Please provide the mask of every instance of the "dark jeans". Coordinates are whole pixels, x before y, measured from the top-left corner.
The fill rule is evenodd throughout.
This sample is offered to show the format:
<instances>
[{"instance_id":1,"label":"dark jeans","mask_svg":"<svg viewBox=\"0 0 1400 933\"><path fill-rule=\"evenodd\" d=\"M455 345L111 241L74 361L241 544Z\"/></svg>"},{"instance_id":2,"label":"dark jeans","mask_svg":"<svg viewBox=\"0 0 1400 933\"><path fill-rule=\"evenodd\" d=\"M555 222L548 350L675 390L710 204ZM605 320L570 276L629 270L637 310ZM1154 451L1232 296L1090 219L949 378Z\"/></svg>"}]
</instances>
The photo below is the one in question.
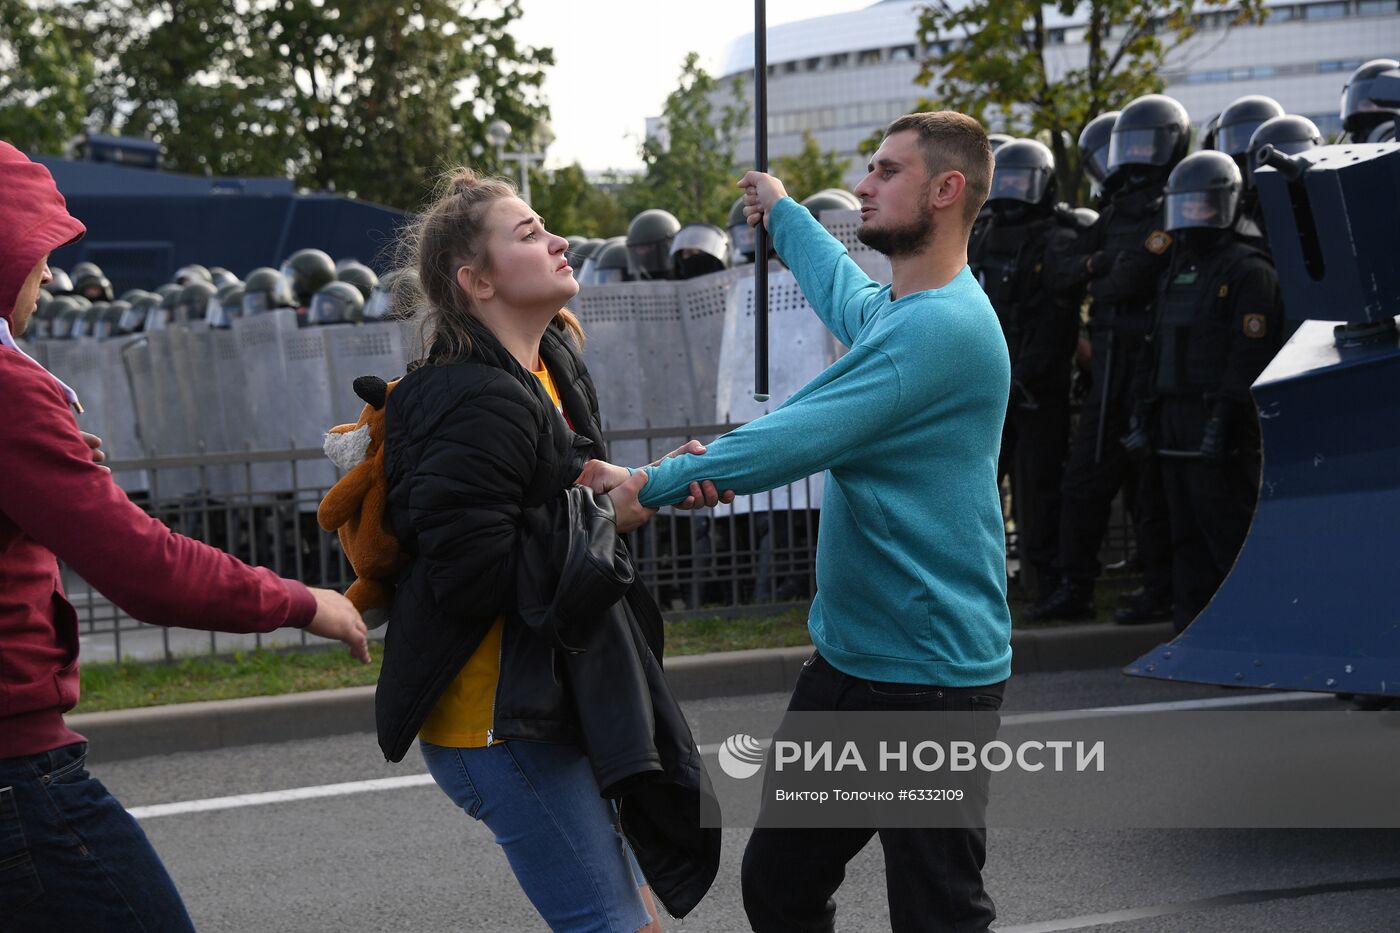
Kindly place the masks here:
<instances>
[{"instance_id":1,"label":"dark jeans","mask_svg":"<svg viewBox=\"0 0 1400 933\"><path fill-rule=\"evenodd\" d=\"M87 744L79 743L30 757L0 759L0 931L62 933L137 931L190 931L194 928L176 888L140 826L85 768Z\"/></svg>"},{"instance_id":2,"label":"dark jeans","mask_svg":"<svg viewBox=\"0 0 1400 933\"><path fill-rule=\"evenodd\" d=\"M896 829L776 829L759 827L752 833L743 858L742 883L745 911L756 933L826 933L835 929L836 906L832 896L844 879L846 865L877 833L884 851L886 882L892 933L986 931L997 915L980 877L986 854L986 830L926 828ZM997 710L1000 706L1005 683L967 688L873 682L843 674L815 652L802 670L789 705L789 711L910 711ZM985 809L986 784L979 805Z\"/></svg>"}]
</instances>

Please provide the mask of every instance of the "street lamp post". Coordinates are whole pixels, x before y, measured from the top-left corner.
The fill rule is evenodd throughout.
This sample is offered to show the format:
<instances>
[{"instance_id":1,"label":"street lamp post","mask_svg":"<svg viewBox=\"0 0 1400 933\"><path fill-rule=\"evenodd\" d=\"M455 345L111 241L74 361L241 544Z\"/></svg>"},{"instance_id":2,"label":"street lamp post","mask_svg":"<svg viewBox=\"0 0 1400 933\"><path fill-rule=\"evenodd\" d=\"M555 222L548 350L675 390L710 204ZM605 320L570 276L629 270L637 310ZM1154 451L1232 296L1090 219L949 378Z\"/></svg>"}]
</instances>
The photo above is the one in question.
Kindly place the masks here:
<instances>
[{"instance_id":1,"label":"street lamp post","mask_svg":"<svg viewBox=\"0 0 1400 933\"><path fill-rule=\"evenodd\" d=\"M521 197L528 203L532 200L529 177L529 169L532 164L543 161L545 157L544 153L526 152L506 152L504 148L512 133L512 129L504 120L496 119L486 127L487 138L496 148L498 160L503 163L508 159L518 162L519 170Z\"/></svg>"}]
</instances>

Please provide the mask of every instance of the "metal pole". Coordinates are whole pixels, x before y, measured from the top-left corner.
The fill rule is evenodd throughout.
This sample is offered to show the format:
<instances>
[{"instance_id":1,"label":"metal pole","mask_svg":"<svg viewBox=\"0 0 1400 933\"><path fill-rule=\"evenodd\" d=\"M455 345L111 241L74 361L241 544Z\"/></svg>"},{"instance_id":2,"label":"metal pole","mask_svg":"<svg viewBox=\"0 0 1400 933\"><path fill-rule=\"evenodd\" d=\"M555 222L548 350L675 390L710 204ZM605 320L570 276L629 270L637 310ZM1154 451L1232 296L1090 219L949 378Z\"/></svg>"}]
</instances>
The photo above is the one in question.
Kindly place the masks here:
<instances>
[{"instance_id":1,"label":"metal pole","mask_svg":"<svg viewBox=\"0 0 1400 933\"><path fill-rule=\"evenodd\" d=\"M754 324L755 342L755 401L762 402L769 400L768 329L768 285L767 232L762 222L755 227ZM755 124L755 169L760 172L768 171L766 100L766 0L755 0L754 50L755 54L754 82Z\"/></svg>"}]
</instances>

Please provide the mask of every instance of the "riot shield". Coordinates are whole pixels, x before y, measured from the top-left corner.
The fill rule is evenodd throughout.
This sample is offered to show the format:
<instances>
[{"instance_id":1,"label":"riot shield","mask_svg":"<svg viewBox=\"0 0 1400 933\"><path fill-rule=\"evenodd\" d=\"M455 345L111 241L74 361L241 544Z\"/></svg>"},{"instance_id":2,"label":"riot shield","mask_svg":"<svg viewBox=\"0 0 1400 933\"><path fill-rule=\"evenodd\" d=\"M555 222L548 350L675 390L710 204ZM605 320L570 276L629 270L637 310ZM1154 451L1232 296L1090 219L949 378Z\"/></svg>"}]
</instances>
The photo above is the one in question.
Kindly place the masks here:
<instances>
[{"instance_id":1,"label":"riot shield","mask_svg":"<svg viewBox=\"0 0 1400 933\"><path fill-rule=\"evenodd\" d=\"M714 273L678 283L685 347L696 399L693 422L703 423L712 419L716 410L719 366L729 298L740 280L752 277L752 268L746 266Z\"/></svg>"},{"instance_id":2,"label":"riot shield","mask_svg":"<svg viewBox=\"0 0 1400 933\"><path fill-rule=\"evenodd\" d=\"M298 402L289 394L284 347L285 340L297 331L295 310L281 309L272 312L236 319L232 326L238 345L244 418L247 430L243 438L244 448L255 451L286 451L294 447L291 423L291 410ZM292 487L291 461L254 463L251 470L252 492L257 495L289 491Z\"/></svg>"},{"instance_id":3,"label":"riot shield","mask_svg":"<svg viewBox=\"0 0 1400 933\"><path fill-rule=\"evenodd\" d=\"M288 424L293 445L300 449L320 449L326 429L338 423L332 402L333 375L328 352L328 334L357 330L355 325L339 324L321 327L308 327L286 335L282 345L290 405ZM337 479L334 465L327 458L297 461L295 471L297 488L329 489Z\"/></svg>"},{"instance_id":4,"label":"riot shield","mask_svg":"<svg viewBox=\"0 0 1400 933\"><path fill-rule=\"evenodd\" d=\"M354 380L360 376L371 375L391 381L403 375L407 355L404 330L397 321L366 323L358 326L324 328L323 332L329 364L330 421L321 427L321 435L333 425L356 422L364 403L353 391ZM319 435L316 441L318 447L322 440Z\"/></svg>"},{"instance_id":5,"label":"riot shield","mask_svg":"<svg viewBox=\"0 0 1400 933\"><path fill-rule=\"evenodd\" d=\"M184 428L199 453L215 453L228 451L230 447L225 421L224 390L229 386L221 381L217 363L216 337L227 333L210 329L201 324L172 324L168 332L174 353L173 375L180 399ZM222 498L231 492L230 469L226 466L206 466L203 471L203 484L211 497Z\"/></svg>"},{"instance_id":6,"label":"riot shield","mask_svg":"<svg viewBox=\"0 0 1400 933\"><path fill-rule=\"evenodd\" d=\"M892 271L887 257L867 246L856 237L855 232L860 222L860 212L856 210L828 210L822 212L820 219L823 226L846 247L850 256L863 271L874 280L886 285L892 281Z\"/></svg>"},{"instance_id":7,"label":"riot shield","mask_svg":"<svg viewBox=\"0 0 1400 933\"><path fill-rule=\"evenodd\" d=\"M104 450L110 459L116 461L142 459L143 453L137 431L137 414L131 391L131 384L123 359L123 352L140 338L120 337L99 342L99 364L103 385L101 396ZM114 472L114 478L122 489L129 493L142 492L148 488L148 479L145 470Z\"/></svg>"},{"instance_id":8,"label":"riot shield","mask_svg":"<svg viewBox=\"0 0 1400 933\"><path fill-rule=\"evenodd\" d=\"M588 337L584 357L598 395L603 430L624 430L645 427L649 417L646 399L642 391L642 353L638 337L637 302L639 284L644 290L668 283L618 283L583 287L570 304ZM633 466L646 462L647 447L643 441L617 441L609 445L609 455L613 462Z\"/></svg>"},{"instance_id":9,"label":"riot shield","mask_svg":"<svg viewBox=\"0 0 1400 933\"><path fill-rule=\"evenodd\" d=\"M74 390L85 411L76 417L80 428L102 438L106 433L104 397L105 390L101 370L102 362L99 343L93 338L45 341L47 348L47 369Z\"/></svg>"}]
</instances>

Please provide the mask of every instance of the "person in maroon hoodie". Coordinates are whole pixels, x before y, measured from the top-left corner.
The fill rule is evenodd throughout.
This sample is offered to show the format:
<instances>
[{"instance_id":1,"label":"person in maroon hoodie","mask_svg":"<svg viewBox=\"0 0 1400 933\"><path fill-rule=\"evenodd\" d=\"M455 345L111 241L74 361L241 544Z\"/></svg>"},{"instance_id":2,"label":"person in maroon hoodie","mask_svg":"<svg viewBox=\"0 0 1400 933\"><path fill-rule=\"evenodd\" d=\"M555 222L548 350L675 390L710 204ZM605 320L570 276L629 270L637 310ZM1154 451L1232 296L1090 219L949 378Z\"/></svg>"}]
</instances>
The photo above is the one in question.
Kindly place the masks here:
<instances>
[{"instance_id":1,"label":"person in maroon hoodie","mask_svg":"<svg viewBox=\"0 0 1400 933\"><path fill-rule=\"evenodd\" d=\"M78 698L78 622L60 584L60 559L127 613L149 623L245 633L291 626L346 643L359 661L369 663L367 629L352 605L337 592L310 589L174 533L131 503L102 466L98 440L80 434L73 411L78 402L70 389L23 353L12 338L24 332L41 286L49 281L48 253L83 236L86 228L69 214L49 171L0 141L0 474L0 931L193 930L193 926L175 886L139 825L85 768L87 742L63 722Z\"/></svg>"}]
</instances>

